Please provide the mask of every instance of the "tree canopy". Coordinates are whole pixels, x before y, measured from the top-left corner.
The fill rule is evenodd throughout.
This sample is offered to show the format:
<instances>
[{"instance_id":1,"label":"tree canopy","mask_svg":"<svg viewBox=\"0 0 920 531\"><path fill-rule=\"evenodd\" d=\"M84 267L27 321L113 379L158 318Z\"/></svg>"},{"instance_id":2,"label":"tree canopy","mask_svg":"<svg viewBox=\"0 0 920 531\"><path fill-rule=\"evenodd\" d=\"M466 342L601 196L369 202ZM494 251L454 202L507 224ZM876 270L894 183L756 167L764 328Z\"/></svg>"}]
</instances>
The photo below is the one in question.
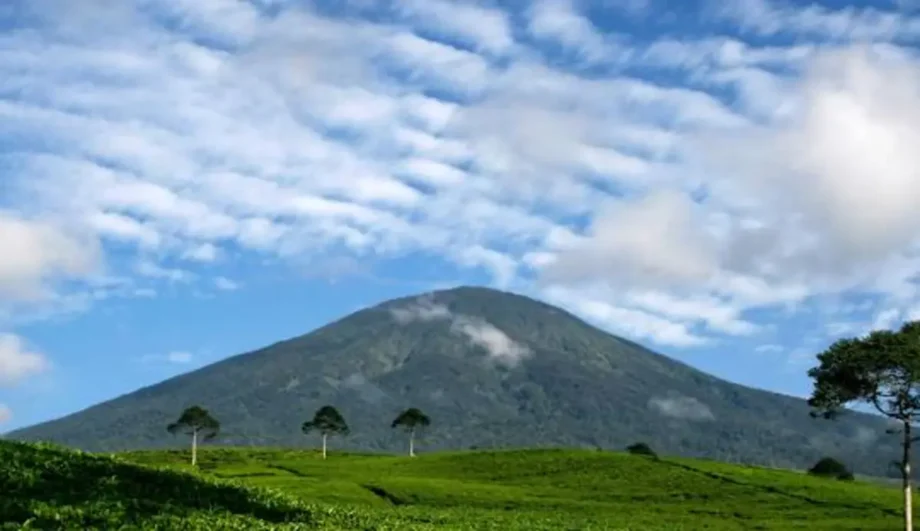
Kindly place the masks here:
<instances>
[{"instance_id":1,"label":"tree canopy","mask_svg":"<svg viewBox=\"0 0 920 531\"><path fill-rule=\"evenodd\" d=\"M920 410L920 321L906 322L898 331L876 330L864 337L838 340L818 356L819 365L809 370L808 375L814 380L814 390L808 402L815 410L812 414L834 419L846 406L855 403L869 404L883 415L900 423L902 428L888 431L902 433L902 453L899 461L904 497L905 529L912 529L911 460L911 445L919 439L912 435L913 425Z\"/></svg>"},{"instance_id":2,"label":"tree canopy","mask_svg":"<svg viewBox=\"0 0 920 531\"><path fill-rule=\"evenodd\" d=\"M184 410L177 421L172 423L167 426L167 430L173 434L180 433L199 436L204 440L212 439L218 435L220 428L220 423L210 414L208 410L196 405Z\"/></svg>"},{"instance_id":3,"label":"tree canopy","mask_svg":"<svg viewBox=\"0 0 920 531\"><path fill-rule=\"evenodd\" d=\"M392 428L402 427L407 431L413 431L420 427L425 427L430 425L430 418L419 409L414 407L406 410L401 413L395 418L391 424Z\"/></svg>"},{"instance_id":4,"label":"tree canopy","mask_svg":"<svg viewBox=\"0 0 920 531\"><path fill-rule=\"evenodd\" d=\"M808 375L814 382L814 390L808 402L823 417L832 418L841 413L846 405L860 402L868 404L887 417L910 422L920 410L920 325L920 321L907 323L898 331L881 330L872 332L866 337L839 340L818 356L819 365L809 370Z\"/></svg>"},{"instance_id":5,"label":"tree canopy","mask_svg":"<svg viewBox=\"0 0 920 531\"><path fill-rule=\"evenodd\" d=\"M344 418L336 408L330 405L326 405L317 410L312 419L303 423L302 430L305 434L313 431L317 431L324 435L347 435L350 430Z\"/></svg>"}]
</instances>

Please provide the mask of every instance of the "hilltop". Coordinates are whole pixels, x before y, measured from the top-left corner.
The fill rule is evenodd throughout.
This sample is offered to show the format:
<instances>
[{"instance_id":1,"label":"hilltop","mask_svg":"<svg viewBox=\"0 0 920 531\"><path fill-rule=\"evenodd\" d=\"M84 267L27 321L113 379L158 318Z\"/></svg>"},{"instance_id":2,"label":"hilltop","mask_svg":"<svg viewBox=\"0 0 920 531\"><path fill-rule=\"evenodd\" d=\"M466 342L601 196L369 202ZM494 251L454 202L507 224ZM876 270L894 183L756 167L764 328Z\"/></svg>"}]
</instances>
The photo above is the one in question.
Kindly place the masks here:
<instances>
[{"instance_id":1,"label":"hilltop","mask_svg":"<svg viewBox=\"0 0 920 531\"><path fill-rule=\"evenodd\" d=\"M556 529L611 530L643 529L784 530L797 529L855 530L892 529L899 523L899 491L864 483L815 478L797 473L685 459L659 459L610 452L555 450L469 452L429 454L415 458L334 453L324 462L315 451L256 449L209 449L201 453L201 473L186 472L188 452L151 451L126 453L116 458L84 454L45 446L0 442L0 486L5 494L0 501L0 519L9 529L113 529L124 525L142 529L255 529L300 530L315 529L414 530L489 529L538 531Z\"/></svg>"},{"instance_id":2,"label":"hilltop","mask_svg":"<svg viewBox=\"0 0 920 531\"><path fill-rule=\"evenodd\" d=\"M811 418L804 400L729 383L594 327L559 308L523 296L489 289L464 287L387 301L347 316L310 333L252 352L238 355L65 417L7 434L11 439L48 440L79 448L104 451L174 447L188 442L169 435L164 428L186 407L197 403L211 410L222 423L221 445L315 446L316 438L300 434L299 426L322 404L335 404L353 428L350 437L333 440L334 447L390 452L404 450L404 437L390 429L389 422L401 409L416 405L435 420L419 443L424 450L548 446L620 448L637 441L646 441L663 453L804 469L826 454L841 458L857 472L878 475L889 474L887 463L898 455L881 419L857 413L835 423Z\"/></svg>"}]
</instances>

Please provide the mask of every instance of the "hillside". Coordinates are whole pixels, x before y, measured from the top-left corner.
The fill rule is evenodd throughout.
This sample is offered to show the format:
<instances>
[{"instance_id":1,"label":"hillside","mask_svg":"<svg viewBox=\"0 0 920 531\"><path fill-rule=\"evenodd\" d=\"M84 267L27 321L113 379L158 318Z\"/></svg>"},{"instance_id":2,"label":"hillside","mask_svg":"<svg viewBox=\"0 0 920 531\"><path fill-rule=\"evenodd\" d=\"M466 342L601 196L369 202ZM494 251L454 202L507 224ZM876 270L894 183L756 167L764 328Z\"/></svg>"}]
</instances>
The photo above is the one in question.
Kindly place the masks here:
<instances>
[{"instance_id":1,"label":"hillside","mask_svg":"<svg viewBox=\"0 0 920 531\"><path fill-rule=\"evenodd\" d=\"M336 447L381 451L403 451L404 436L391 430L388 423L403 407L418 406L435 420L420 442L421 450L549 446L620 448L641 439L665 453L788 467L806 467L825 454L843 459L858 472L879 475L891 473L886 464L898 454L880 419L861 414L834 423L810 418L804 400L732 384L600 330L558 308L518 295L482 288L459 288L390 301L355 313L308 334L253 352L239 355L53 421L7 434L17 440L48 440L83 449L109 451L184 445L187 441L171 437L164 428L187 406L197 403L211 410L223 424L220 445L315 446L317 437L305 437L298 428L318 407L331 402L343 413L353 431L345 440L332 440Z\"/></svg>"},{"instance_id":2,"label":"hillside","mask_svg":"<svg viewBox=\"0 0 920 531\"><path fill-rule=\"evenodd\" d=\"M187 473L143 467L105 457L82 454L58 448L0 441L0 493L0 529L120 529L126 524L133 527L172 529L271 529L283 522L297 523L289 529L312 529L317 528L319 511L313 510L295 498L286 498L272 492L243 488L204 479Z\"/></svg>"},{"instance_id":3,"label":"hillside","mask_svg":"<svg viewBox=\"0 0 920 531\"><path fill-rule=\"evenodd\" d=\"M666 530L697 529L728 530L872 530L893 529L899 525L899 491L863 483L813 478L802 474L684 459L654 459L611 452L543 450L430 454L416 458L333 453L325 462L313 451L254 449L208 449L201 454L201 474L186 472L188 452L132 452L115 459L53 448L0 442L0 457L6 466L0 469L0 521L9 529L114 529L126 525L133 529L230 529L451 530Z\"/></svg>"}]
</instances>

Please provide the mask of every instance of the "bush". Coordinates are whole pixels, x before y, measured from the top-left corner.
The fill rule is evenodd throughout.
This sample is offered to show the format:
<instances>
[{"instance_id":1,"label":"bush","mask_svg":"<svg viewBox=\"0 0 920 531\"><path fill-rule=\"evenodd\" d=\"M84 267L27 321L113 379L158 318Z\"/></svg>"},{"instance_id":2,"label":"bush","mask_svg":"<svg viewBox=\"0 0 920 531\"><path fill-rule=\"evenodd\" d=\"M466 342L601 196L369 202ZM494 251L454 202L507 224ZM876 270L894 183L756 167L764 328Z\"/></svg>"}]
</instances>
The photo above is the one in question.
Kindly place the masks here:
<instances>
[{"instance_id":1,"label":"bush","mask_svg":"<svg viewBox=\"0 0 920 531\"><path fill-rule=\"evenodd\" d=\"M830 457L824 457L817 462L813 467L807 471L811 475L847 481L855 479L852 473L842 462Z\"/></svg>"},{"instance_id":2,"label":"bush","mask_svg":"<svg viewBox=\"0 0 920 531\"><path fill-rule=\"evenodd\" d=\"M649 445L643 442L639 442L631 445L626 448L627 452L634 455L642 455L657 458L657 454L653 451Z\"/></svg>"}]
</instances>

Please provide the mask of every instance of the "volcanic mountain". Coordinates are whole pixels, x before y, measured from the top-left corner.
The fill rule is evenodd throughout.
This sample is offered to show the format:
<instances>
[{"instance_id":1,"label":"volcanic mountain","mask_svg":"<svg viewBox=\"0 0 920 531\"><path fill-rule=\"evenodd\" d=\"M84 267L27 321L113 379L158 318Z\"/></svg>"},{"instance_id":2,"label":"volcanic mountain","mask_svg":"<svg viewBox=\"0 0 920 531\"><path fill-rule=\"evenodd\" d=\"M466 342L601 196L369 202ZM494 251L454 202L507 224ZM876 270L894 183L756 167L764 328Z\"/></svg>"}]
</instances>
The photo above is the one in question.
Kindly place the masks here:
<instances>
[{"instance_id":1,"label":"volcanic mountain","mask_svg":"<svg viewBox=\"0 0 920 531\"><path fill-rule=\"evenodd\" d=\"M218 445L314 446L318 437L301 434L300 427L319 407L331 403L344 415L352 434L332 441L335 447L379 451L404 451L404 435L390 428L390 422L403 408L418 407L430 416L433 424L419 438L420 450L502 447L577 446L618 449L641 440L660 452L759 464L803 468L828 455L842 459L860 473L886 474L888 462L897 456L896 439L886 435L883 419L857 412L834 422L811 418L805 400L730 383L592 326L561 309L523 296L485 288L463 287L388 301L352 314L305 335L227 359L66 416L7 434L10 439L47 440L87 450L105 451L185 445L187 441L173 437L164 429L186 407L196 403L210 410L222 423Z\"/></svg>"}]
</instances>

